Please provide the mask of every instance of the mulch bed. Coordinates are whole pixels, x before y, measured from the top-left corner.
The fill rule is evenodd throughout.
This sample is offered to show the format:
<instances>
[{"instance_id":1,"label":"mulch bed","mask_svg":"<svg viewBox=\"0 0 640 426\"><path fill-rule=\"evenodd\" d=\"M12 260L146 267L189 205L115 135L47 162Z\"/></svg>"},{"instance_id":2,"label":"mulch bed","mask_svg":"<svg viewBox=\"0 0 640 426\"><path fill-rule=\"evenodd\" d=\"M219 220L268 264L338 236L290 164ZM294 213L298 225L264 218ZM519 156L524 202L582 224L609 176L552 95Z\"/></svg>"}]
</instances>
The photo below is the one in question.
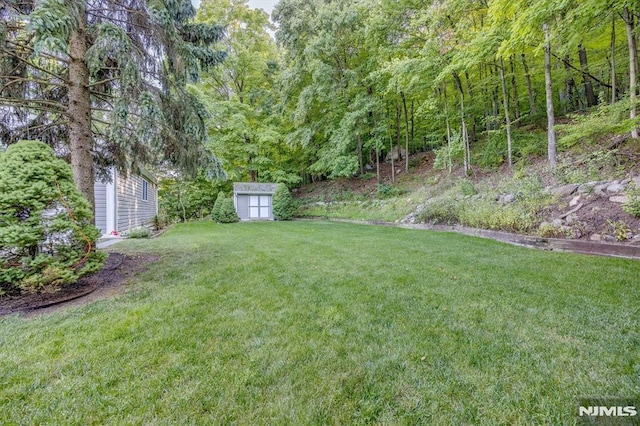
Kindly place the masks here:
<instances>
[{"instance_id":1,"label":"mulch bed","mask_svg":"<svg viewBox=\"0 0 640 426\"><path fill-rule=\"evenodd\" d=\"M131 277L146 270L150 264L158 260L157 256L145 255L127 255L119 253L109 253L103 269L96 273L81 278L77 283L63 287L54 291L47 291L40 293L7 295L0 297L0 315L5 315L17 313L32 315L49 312L68 306L78 306L116 294L124 290L125 285Z\"/></svg>"}]
</instances>

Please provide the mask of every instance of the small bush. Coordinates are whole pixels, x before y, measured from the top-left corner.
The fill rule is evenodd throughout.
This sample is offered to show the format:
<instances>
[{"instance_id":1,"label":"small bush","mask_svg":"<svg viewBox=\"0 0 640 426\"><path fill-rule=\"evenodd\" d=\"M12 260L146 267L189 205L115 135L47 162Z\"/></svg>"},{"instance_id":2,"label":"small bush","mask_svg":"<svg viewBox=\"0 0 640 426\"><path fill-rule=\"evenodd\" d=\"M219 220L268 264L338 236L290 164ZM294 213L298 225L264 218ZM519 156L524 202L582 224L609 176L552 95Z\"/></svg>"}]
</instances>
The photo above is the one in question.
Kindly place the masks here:
<instances>
[{"instance_id":1,"label":"small bush","mask_svg":"<svg viewBox=\"0 0 640 426\"><path fill-rule=\"evenodd\" d=\"M383 198L399 196L405 193L406 191L399 188L393 185L387 184L377 184L377 197Z\"/></svg>"},{"instance_id":2,"label":"small bush","mask_svg":"<svg viewBox=\"0 0 640 426\"><path fill-rule=\"evenodd\" d=\"M286 185L282 183L279 183L273 197L273 214L276 220L290 220L292 217L295 210L295 204L290 192Z\"/></svg>"},{"instance_id":3,"label":"small bush","mask_svg":"<svg viewBox=\"0 0 640 426\"><path fill-rule=\"evenodd\" d=\"M469 196L476 195L478 192L473 183L468 180L463 180L459 182L458 187L462 195Z\"/></svg>"},{"instance_id":4,"label":"small bush","mask_svg":"<svg viewBox=\"0 0 640 426\"><path fill-rule=\"evenodd\" d=\"M459 212L460 208L459 201L449 197L432 199L418 214L418 220L422 222L430 222L436 224L444 224L451 225L459 223Z\"/></svg>"},{"instance_id":5,"label":"small bush","mask_svg":"<svg viewBox=\"0 0 640 426\"><path fill-rule=\"evenodd\" d=\"M443 170L448 168L450 163L455 166L459 162L461 161L464 156L464 146L460 134L456 132L452 132L451 143L443 145L441 148L434 150L436 156L433 168L436 170Z\"/></svg>"},{"instance_id":6,"label":"small bush","mask_svg":"<svg viewBox=\"0 0 640 426\"><path fill-rule=\"evenodd\" d=\"M211 213L212 219L213 220L217 222L220 222L220 214L222 203L225 198L225 195L223 191L219 191Z\"/></svg>"},{"instance_id":7,"label":"small bush","mask_svg":"<svg viewBox=\"0 0 640 426\"><path fill-rule=\"evenodd\" d=\"M367 172L359 176L360 179L363 180L369 180L374 178L377 176L376 173L371 172Z\"/></svg>"},{"instance_id":8,"label":"small bush","mask_svg":"<svg viewBox=\"0 0 640 426\"><path fill-rule=\"evenodd\" d=\"M168 226L169 222L169 221L166 215L162 214L157 214L152 218L152 222L154 229L154 230L158 231Z\"/></svg>"},{"instance_id":9,"label":"small bush","mask_svg":"<svg viewBox=\"0 0 640 426\"><path fill-rule=\"evenodd\" d=\"M136 239L139 238L148 238L151 234L150 230L148 228L144 227L138 227L140 228L136 228L129 231L128 236L130 238Z\"/></svg>"},{"instance_id":10,"label":"small bush","mask_svg":"<svg viewBox=\"0 0 640 426\"><path fill-rule=\"evenodd\" d=\"M234 203L232 198L223 198L220 204L219 217L218 223L234 223L239 221L239 218L234 207Z\"/></svg>"},{"instance_id":11,"label":"small bush","mask_svg":"<svg viewBox=\"0 0 640 426\"><path fill-rule=\"evenodd\" d=\"M538 228L537 234L541 237L546 238L562 238L570 236L562 227L557 226L552 223L545 222L541 224Z\"/></svg>"},{"instance_id":12,"label":"small bush","mask_svg":"<svg viewBox=\"0 0 640 426\"><path fill-rule=\"evenodd\" d=\"M636 183L632 183L625 189L625 194L629 200L623 204L622 209L627 213L633 216L633 217L640 218L640 189L634 184Z\"/></svg>"},{"instance_id":13,"label":"small bush","mask_svg":"<svg viewBox=\"0 0 640 426\"><path fill-rule=\"evenodd\" d=\"M55 156L53 150L44 143L36 141L19 141L0 154L0 292L14 290L37 291L45 287L56 287L75 282L79 277L100 269L106 257L105 253L95 251L95 243L100 233L94 226L91 206L75 187L69 165Z\"/></svg>"},{"instance_id":14,"label":"small bush","mask_svg":"<svg viewBox=\"0 0 640 426\"><path fill-rule=\"evenodd\" d=\"M460 223L470 227L520 233L528 233L532 230L535 218L519 206L513 204L506 206L497 205L486 201L480 201L467 204L459 210Z\"/></svg>"},{"instance_id":15,"label":"small bush","mask_svg":"<svg viewBox=\"0 0 640 426\"><path fill-rule=\"evenodd\" d=\"M607 221L617 241L625 241L632 236L631 231L625 222L621 221L613 221L609 219Z\"/></svg>"}]
</instances>

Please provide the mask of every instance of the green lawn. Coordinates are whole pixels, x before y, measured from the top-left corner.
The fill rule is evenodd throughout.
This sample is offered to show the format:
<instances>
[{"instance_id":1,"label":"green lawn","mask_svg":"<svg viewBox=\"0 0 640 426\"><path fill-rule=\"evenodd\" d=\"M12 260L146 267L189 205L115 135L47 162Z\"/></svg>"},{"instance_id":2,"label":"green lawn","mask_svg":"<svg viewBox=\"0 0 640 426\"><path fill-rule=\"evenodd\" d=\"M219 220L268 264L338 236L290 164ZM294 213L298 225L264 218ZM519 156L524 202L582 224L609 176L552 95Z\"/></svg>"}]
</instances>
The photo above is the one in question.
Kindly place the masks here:
<instances>
[{"instance_id":1,"label":"green lawn","mask_svg":"<svg viewBox=\"0 0 640 426\"><path fill-rule=\"evenodd\" d=\"M223 225L203 222L177 226L155 240L126 241L111 248L115 251L155 253L162 260L132 282L124 295L32 319L0 317L0 424L235 424L242 425L399 424L573 424L577 397L590 396L640 397L640 262L537 251L454 234L326 222L250 223Z\"/></svg>"}]
</instances>

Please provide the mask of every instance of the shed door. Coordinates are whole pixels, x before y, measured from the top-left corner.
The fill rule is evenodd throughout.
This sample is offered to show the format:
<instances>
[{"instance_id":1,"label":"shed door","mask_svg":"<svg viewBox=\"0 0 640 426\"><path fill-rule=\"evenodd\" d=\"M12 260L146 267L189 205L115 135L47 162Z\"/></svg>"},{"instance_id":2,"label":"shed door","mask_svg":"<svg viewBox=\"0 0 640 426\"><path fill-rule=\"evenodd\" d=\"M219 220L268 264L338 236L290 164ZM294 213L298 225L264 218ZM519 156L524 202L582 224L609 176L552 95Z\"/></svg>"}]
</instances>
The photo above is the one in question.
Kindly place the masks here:
<instances>
[{"instance_id":1,"label":"shed door","mask_svg":"<svg viewBox=\"0 0 640 426\"><path fill-rule=\"evenodd\" d=\"M271 197L267 195L251 195L249 198L249 219L269 219L270 217Z\"/></svg>"}]
</instances>

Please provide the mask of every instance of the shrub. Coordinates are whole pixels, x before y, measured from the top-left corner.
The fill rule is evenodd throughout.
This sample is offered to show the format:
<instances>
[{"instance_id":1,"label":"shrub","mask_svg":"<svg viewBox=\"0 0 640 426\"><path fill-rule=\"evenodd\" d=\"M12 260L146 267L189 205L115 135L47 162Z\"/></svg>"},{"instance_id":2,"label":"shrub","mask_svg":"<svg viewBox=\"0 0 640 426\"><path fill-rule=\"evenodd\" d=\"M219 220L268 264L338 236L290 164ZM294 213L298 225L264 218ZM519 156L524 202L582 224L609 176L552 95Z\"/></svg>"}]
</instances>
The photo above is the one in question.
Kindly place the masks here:
<instances>
[{"instance_id":1,"label":"shrub","mask_svg":"<svg viewBox=\"0 0 640 426\"><path fill-rule=\"evenodd\" d=\"M295 210L295 204L290 192L286 185L282 183L279 183L274 193L273 198L273 214L276 220L290 220L292 217Z\"/></svg>"},{"instance_id":2,"label":"shrub","mask_svg":"<svg viewBox=\"0 0 640 426\"><path fill-rule=\"evenodd\" d=\"M152 219L152 223L155 231L159 231L164 228L168 226L169 222L167 216L163 214L156 214Z\"/></svg>"},{"instance_id":3,"label":"shrub","mask_svg":"<svg viewBox=\"0 0 640 426\"><path fill-rule=\"evenodd\" d=\"M462 195L468 196L472 196L477 194L478 192L473 183L468 180L464 179L466 180L461 180L458 185L458 187Z\"/></svg>"},{"instance_id":4,"label":"shrub","mask_svg":"<svg viewBox=\"0 0 640 426\"><path fill-rule=\"evenodd\" d=\"M128 233L128 237L134 239L141 238L145 238L150 237L151 233L149 229L145 227L141 227L130 230Z\"/></svg>"},{"instance_id":5,"label":"shrub","mask_svg":"<svg viewBox=\"0 0 640 426\"><path fill-rule=\"evenodd\" d=\"M435 224L444 224L451 225L459 222L459 203L456 199L449 197L443 197L430 200L418 214L419 221L424 222L431 222Z\"/></svg>"},{"instance_id":6,"label":"shrub","mask_svg":"<svg viewBox=\"0 0 640 426\"><path fill-rule=\"evenodd\" d=\"M213 220L217 222L220 222L220 212L222 203L225 198L225 195L223 191L219 191L211 213L212 219Z\"/></svg>"},{"instance_id":7,"label":"shrub","mask_svg":"<svg viewBox=\"0 0 640 426\"><path fill-rule=\"evenodd\" d=\"M46 286L55 287L75 282L81 276L100 269L106 257L104 253L95 251L95 243L100 233L94 226L91 206L75 187L70 167L63 161L56 158L52 149L42 142L34 141L21 141L12 145L0 157L0 293L9 290L36 291Z\"/></svg>"},{"instance_id":8,"label":"shrub","mask_svg":"<svg viewBox=\"0 0 640 426\"><path fill-rule=\"evenodd\" d=\"M219 215L218 222L223 223L234 223L239 221L239 218L236 212L232 198L223 198L220 204Z\"/></svg>"},{"instance_id":9,"label":"shrub","mask_svg":"<svg viewBox=\"0 0 640 426\"><path fill-rule=\"evenodd\" d=\"M623 204L622 209L627 213L637 218L640 218L640 188L634 183L632 183L626 188L625 193L629 201Z\"/></svg>"},{"instance_id":10,"label":"shrub","mask_svg":"<svg viewBox=\"0 0 640 426\"><path fill-rule=\"evenodd\" d=\"M384 184L378 183L376 186L377 197L382 198L388 198L395 197L403 195L406 191L391 184Z\"/></svg>"}]
</instances>

